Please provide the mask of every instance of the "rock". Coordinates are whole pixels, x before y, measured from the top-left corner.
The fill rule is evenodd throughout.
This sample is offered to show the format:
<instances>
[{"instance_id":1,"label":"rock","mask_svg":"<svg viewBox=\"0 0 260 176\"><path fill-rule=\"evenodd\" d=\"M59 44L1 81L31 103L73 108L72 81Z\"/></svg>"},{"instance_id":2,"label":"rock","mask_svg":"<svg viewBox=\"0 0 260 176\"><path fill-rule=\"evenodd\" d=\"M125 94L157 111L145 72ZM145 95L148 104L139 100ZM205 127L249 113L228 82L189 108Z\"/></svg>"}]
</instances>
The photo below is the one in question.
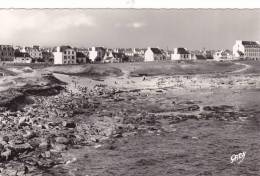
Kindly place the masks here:
<instances>
[{"instance_id":1,"label":"rock","mask_svg":"<svg viewBox=\"0 0 260 176\"><path fill-rule=\"evenodd\" d=\"M32 147L33 148L38 148L41 142L38 138L35 138L28 141L28 142Z\"/></svg>"},{"instance_id":2,"label":"rock","mask_svg":"<svg viewBox=\"0 0 260 176\"><path fill-rule=\"evenodd\" d=\"M248 117L240 117L242 116L238 117L239 119L239 120L243 121L247 120Z\"/></svg>"},{"instance_id":3,"label":"rock","mask_svg":"<svg viewBox=\"0 0 260 176\"><path fill-rule=\"evenodd\" d=\"M64 127L71 128L75 128L76 127L76 123L72 121L63 121L62 124Z\"/></svg>"},{"instance_id":4,"label":"rock","mask_svg":"<svg viewBox=\"0 0 260 176\"><path fill-rule=\"evenodd\" d=\"M182 139L188 139L190 137L188 135L184 135L183 137L182 135Z\"/></svg>"},{"instance_id":5,"label":"rock","mask_svg":"<svg viewBox=\"0 0 260 176\"><path fill-rule=\"evenodd\" d=\"M2 142L3 141L7 143L9 142L9 137L7 136L3 136L2 138Z\"/></svg>"},{"instance_id":6,"label":"rock","mask_svg":"<svg viewBox=\"0 0 260 176\"><path fill-rule=\"evenodd\" d=\"M52 151L56 152L60 152L63 151L67 149L67 146L63 144L56 144L52 146Z\"/></svg>"},{"instance_id":7,"label":"rock","mask_svg":"<svg viewBox=\"0 0 260 176\"><path fill-rule=\"evenodd\" d=\"M194 136L191 138L196 140L199 139L198 137Z\"/></svg>"},{"instance_id":8,"label":"rock","mask_svg":"<svg viewBox=\"0 0 260 176\"><path fill-rule=\"evenodd\" d=\"M44 169L53 167L55 164L55 162L49 159L45 160L47 159L43 160L37 161L37 166L40 168Z\"/></svg>"},{"instance_id":9,"label":"rock","mask_svg":"<svg viewBox=\"0 0 260 176\"><path fill-rule=\"evenodd\" d=\"M1 153L1 158L4 158L5 160L9 160L11 156L12 152L11 150L7 148L6 150L5 148L5 151Z\"/></svg>"},{"instance_id":10,"label":"rock","mask_svg":"<svg viewBox=\"0 0 260 176\"><path fill-rule=\"evenodd\" d=\"M68 144L69 142L69 140L65 137L56 137L55 140L56 143L61 144Z\"/></svg>"},{"instance_id":11,"label":"rock","mask_svg":"<svg viewBox=\"0 0 260 176\"><path fill-rule=\"evenodd\" d=\"M31 139L37 136L35 132L31 131L26 131L26 134L22 136L25 138L30 139Z\"/></svg>"},{"instance_id":12,"label":"rock","mask_svg":"<svg viewBox=\"0 0 260 176\"><path fill-rule=\"evenodd\" d=\"M47 150L50 146L49 141L45 139L42 139L39 145L39 148L43 150Z\"/></svg>"},{"instance_id":13,"label":"rock","mask_svg":"<svg viewBox=\"0 0 260 176\"><path fill-rule=\"evenodd\" d=\"M110 137L113 133L113 128L106 128L108 129L104 129L102 132L103 135L107 137Z\"/></svg>"},{"instance_id":14,"label":"rock","mask_svg":"<svg viewBox=\"0 0 260 176\"><path fill-rule=\"evenodd\" d=\"M33 149L31 145L29 143L26 143L22 144L15 144L10 147L12 151L16 152L17 153L22 153L26 151L29 151Z\"/></svg>"},{"instance_id":15,"label":"rock","mask_svg":"<svg viewBox=\"0 0 260 176\"><path fill-rule=\"evenodd\" d=\"M0 154L4 149L4 145L0 143Z\"/></svg>"},{"instance_id":16,"label":"rock","mask_svg":"<svg viewBox=\"0 0 260 176\"><path fill-rule=\"evenodd\" d=\"M45 151L45 156L46 158L50 158L51 156L51 152L49 151Z\"/></svg>"},{"instance_id":17,"label":"rock","mask_svg":"<svg viewBox=\"0 0 260 176\"><path fill-rule=\"evenodd\" d=\"M22 118L21 116L18 122L18 124L19 126L24 123L28 121L28 117L27 116L23 116Z\"/></svg>"}]
</instances>

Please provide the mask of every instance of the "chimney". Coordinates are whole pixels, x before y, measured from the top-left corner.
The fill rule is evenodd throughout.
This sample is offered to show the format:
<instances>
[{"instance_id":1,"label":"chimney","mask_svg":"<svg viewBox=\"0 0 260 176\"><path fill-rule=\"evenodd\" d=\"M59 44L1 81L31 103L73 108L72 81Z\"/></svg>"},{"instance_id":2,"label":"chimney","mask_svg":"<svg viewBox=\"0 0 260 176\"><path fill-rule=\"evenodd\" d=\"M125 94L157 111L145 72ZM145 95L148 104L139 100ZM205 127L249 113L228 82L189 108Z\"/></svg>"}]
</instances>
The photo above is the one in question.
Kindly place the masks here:
<instances>
[{"instance_id":1,"label":"chimney","mask_svg":"<svg viewBox=\"0 0 260 176\"><path fill-rule=\"evenodd\" d=\"M60 52L60 47L58 46L56 50L56 52Z\"/></svg>"}]
</instances>

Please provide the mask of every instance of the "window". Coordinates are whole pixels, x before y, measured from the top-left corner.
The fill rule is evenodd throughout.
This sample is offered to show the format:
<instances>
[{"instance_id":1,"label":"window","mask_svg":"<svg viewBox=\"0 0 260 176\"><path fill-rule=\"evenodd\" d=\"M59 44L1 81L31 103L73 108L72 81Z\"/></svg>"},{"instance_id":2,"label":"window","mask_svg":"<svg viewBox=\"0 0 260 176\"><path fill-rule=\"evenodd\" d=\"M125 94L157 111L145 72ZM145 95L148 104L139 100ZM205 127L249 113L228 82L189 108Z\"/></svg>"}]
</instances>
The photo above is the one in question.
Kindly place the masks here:
<instances>
[{"instance_id":1,"label":"window","mask_svg":"<svg viewBox=\"0 0 260 176\"><path fill-rule=\"evenodd\" d=\"M72 59L75 59L74 56L71 56Z\"/></svg>"},{"instance_id":2,"label":"window","mask_svg":"<svg viewBox=\"0 0 260 176\"><path fill-rule=\"evenodd\" d=\"M64 56L64 59L67 59L67 56Z\"/></svg>"}]
</instances>

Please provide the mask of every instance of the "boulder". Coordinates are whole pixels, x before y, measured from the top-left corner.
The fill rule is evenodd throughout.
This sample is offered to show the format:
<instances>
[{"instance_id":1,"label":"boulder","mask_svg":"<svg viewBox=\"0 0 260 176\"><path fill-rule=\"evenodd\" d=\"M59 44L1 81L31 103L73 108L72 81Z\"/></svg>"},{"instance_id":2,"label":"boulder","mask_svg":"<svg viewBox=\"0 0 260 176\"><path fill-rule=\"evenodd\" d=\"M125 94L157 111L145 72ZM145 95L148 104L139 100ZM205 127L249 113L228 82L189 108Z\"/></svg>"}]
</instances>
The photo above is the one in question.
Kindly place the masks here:
<instances>
[{"instance_id":1,"label":"boulder","mask_svg":"<svg viewBox=\"0 0 260 176\"><path fill-rule=\"evenodd\" d=\"M18 153L22 153L26 151L29 151L33 149L31 145L29 143L25 143L23 144L15 144L11 146L10 147L12 151L13 152Z\"/></svg>"},{"instance_id":2,"label":"boulder","mask_svg":"<svg viewBox=\"0 0 260 176\"><path fill-rule=\"evenodd\" d=\"M71 128L75 128L76 127L76 123L73 121L63 121L62 124L64 127Z\"/></svg>"},{"instance_id":3,"label":"boulder","mask_svg":"<svg viewBox=\"0 0 260 176\"><path fill-rule=\"evenodd\" d=\"M6 150L5 148L5 151L1 153L1 158L5 160L9 160L11 156L12 152L11 150L7 148Z\"/></svg>"},{"instance_id":4,"label":"boulder","mask_svg":"<svg viewBox=\"0 0 260 176\"><path fill-rule=\"evenodd\" d=\"M61 144L68 144L69 142L69 140L65 137L56 137L55 140L56 143Z\"/></svg>"},{"instance_id":5,"label":"boulder","mask_svg":"<svg viewBox=\"0 0 260 176\"><path fill-rule=\"evenodd\" d=\"M52 145L52 150L50 151L59 152L63 151L67 149L67 146L63 144L56 144Z\"/></svg>"},{"instance_id":6,"label":"boulder","mask_svg":"<svg viewBox=\"0 0 260 176\"><path fill-rule=\"evenodd\" d=\"M43 150L47 150L50 146L49 141L45 139L42 139L39 145L39 148Z\"/></svg>"}]
</instances>

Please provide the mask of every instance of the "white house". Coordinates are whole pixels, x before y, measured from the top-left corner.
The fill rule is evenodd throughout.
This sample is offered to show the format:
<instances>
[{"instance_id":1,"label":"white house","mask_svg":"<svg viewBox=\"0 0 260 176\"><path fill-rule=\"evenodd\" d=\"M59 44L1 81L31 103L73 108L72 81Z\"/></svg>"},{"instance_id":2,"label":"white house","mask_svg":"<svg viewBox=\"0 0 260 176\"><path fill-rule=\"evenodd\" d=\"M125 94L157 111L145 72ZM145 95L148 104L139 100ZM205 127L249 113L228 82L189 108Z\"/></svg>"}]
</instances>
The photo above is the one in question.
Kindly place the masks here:
<instances>
[{"instance_id":1,"label":"white house","mask_svg":"<svg viewBox=\"0 0 260 176\"><path fill-rule=\"evenodd\" d=\"M231 51L227 50L218 50L220 51L216 51L213 55L213 59L217 61L230 60L234 59L233 58Z\"/></svg>"},{"instance_id":2,"label":"white house","mask_svg":"<svg viewBox=\"0 0 260 176\"><path fill-rule=\"evenodd\" d=\"M69 46L60 46L62 47L57 47L55 51L53 52L54 60L54 64L75 64L77 63L76 58L76 52Z\"/></svg>"},{"instance_id":3,"label":"white house","mask_svg":"<svg viewBox=\"0 0 260 176\"><path fill-rule=\"evenodd\" d=\"M132 48L128 48L126 49L125 50L125 55L128 56L134 56L134 52Z\"/></svg>"},{"instance_id":4,"label":"white house","mask_svg":"<svg viewBox=\"0 0 260 176\"><path fill-rule=\"evenodd\" d=\"M89 51L89 59L93 62L98 61L102 61L105 55L106 51L106 49L102 47L92 47Z\"/></svg>"},{"instance_id":5,"label":"white house","mask_svg":"<svg viewBox=\"0 0 260 176\"><path fill-rule=\"evenodd\" d=\"M186 50L188 49L182 48L175 48L172 54L171 55L171 60L190 60L192 59L191 54Z\"/></svg>"},{"instance_id":6,"label":"white house","mask_svg":"<svg viewBox=\"0 0 260 176\"><path fill-rule=\"evenodd\" d=\"M20 51L22 52L26 53L25 52L29 54L32 59L41 59L43 58L42 53L42 52L39 47L35 46L31 47L22 47L24 48Z\"/></svg>"},{"instance_id":7,"label":"white house","mask_svg":"<svg viewBox=\"0 0 260 176\"><path fill-rule=\"evenodd\" d=\"M110 51L111 52L107 52L104 57L103 62L106 63L115 63L124 62L128 57L123 53L118 53Z\"/></svg>"},{"instance_id":8,"label":"white house","mask_svg":"<svg viewBox=\"0 0 260 176\"><path fill-rule=\"evenodd\" d=\"M237 40L234 46L233 47L233 55L235 58L242 59L251 59L256 60L260 59L260 43L257 41L247 41Z\"/></svg>"},{"instance_id":9,"label":"white house","mask_svg":"<svg viewBox=\"0 0 260 176\"><path fill-rule=\"evenodd\" d=\"M133 53L136 54L143 56L145 53L145 49L139 48L133 48Z\"/></svg>"},{"instance_id":10,"label":"white house","mask_svg":"<svg viewBox=\"0 0 260 176\"><path fill-rule=\"evenodd\" d=\"M164 56L162 52L159 48L154 48L148 47L147 50L146 50L144 55L145 55L144 61L151 61L164 60L165 57Z\"/></svg>"}]
</instances>

